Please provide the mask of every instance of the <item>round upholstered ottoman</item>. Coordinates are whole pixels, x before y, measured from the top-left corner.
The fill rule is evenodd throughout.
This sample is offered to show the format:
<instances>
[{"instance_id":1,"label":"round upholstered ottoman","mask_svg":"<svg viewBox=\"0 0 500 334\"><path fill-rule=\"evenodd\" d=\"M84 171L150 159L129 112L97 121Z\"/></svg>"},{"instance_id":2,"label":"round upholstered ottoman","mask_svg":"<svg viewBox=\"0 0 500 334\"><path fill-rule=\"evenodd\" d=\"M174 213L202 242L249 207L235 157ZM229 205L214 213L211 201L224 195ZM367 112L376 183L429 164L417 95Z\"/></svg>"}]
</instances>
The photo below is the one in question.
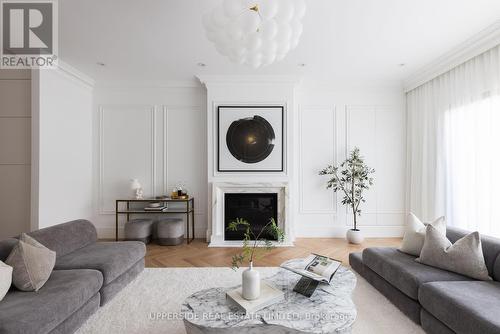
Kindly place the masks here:
<instances>
[{"instance_id":1,"label":"round upholstered ottoman","mask_svg":"<svg viewBox=\"0 0 500 334\"><path fill-rule=\"evenodd\" d=\"M183 243L184 235L183 220L179 218L165 218L157 221L156 227L156 240L159 245L178 245Z\"/></svg>"},{"instance_id":2,"label":"round upholstered ottoman","mask_svg":"<svg viewBox=\"0 0 500 334\"><path fill-rule=\"evenodd\" d=\"M153 228L153 219L146 219L133 219L125 223L125 240L129 240L140 241L144 242L146 244L150 242L152 236Z\"/></svg>"}]
</instances>

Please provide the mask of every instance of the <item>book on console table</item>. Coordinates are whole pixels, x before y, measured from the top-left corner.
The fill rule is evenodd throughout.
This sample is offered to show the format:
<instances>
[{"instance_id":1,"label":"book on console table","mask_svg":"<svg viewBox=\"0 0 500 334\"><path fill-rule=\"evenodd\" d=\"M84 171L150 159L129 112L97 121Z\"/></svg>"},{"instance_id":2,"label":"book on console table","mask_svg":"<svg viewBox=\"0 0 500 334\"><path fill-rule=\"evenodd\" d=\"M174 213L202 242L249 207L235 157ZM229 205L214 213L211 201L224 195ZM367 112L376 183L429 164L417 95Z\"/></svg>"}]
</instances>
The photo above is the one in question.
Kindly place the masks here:
<instances>
[{"instance_id":1,"label":"book on console table","mask_svg":"<svg viewBox=\"0 0 500 334\"><path fill-rule=\"evenodd\" d=\"M145 212L146 211L161 212L169 209L168 208L167 206L162 206L160 207L144 207Z\"/></svg>"},{"instance_id":2,"label":"book on console table","mask_svg":"<svg viewBox=\"0 0 500 334\"><path fill-rule=\"evenodd\" d=\"M293 272L302 276L302 277L294 288L294 291L310 298L320 283L324 283L329 284L335 274L340 267L342 262L338 260L317 254L311 254L303 261L293 265L284 263L281 267Z\"/></svg>"},{"instance_id":3,"label":"book on console table","mask_svg":"<svg viewBox=\"0 0 500 334\"><path fill-rule=\"evenodd\" d=\"M266 307L274 304L284 300L284 292L278 289L271 286L263 281L261 281L261 293L259 298L254 300L247 300L243 298L242 293L242 288L240 287L226 292L226 300L230 303L238 307L242 310L247 314L253 313L262 309Z\"/></svg>"}]
</instances>

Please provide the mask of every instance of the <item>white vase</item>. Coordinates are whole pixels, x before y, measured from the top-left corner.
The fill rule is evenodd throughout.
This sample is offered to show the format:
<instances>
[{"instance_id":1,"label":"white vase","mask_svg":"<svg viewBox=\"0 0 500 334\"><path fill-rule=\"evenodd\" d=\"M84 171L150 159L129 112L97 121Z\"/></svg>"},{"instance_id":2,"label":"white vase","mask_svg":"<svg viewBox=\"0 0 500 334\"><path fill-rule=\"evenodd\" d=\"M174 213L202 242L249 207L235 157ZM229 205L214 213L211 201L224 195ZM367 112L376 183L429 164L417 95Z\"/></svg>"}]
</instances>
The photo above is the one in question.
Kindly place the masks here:
<instances>
[{"instance_id":1,"label":"white vase","mask_svg":"<svg viewBox=\"0 0 500 334\"><path fill-rule=\"evenodd\" d=\"M254 263L250 262L250 267L244 271L243 270L242 277L242 294L244 299L249 300L254 300L259 298L260 294L260 275L258 271L252 268Z\"/></svg>"},{"instance_id":2,"label":"white vase","mask_svg":"<svg viewBox=\"0 0 500 334\"><path fill-rule=\"evenodd\" d=\"M346 237L349 243L356 244L360 244L364 241L364 237L362 231L359 230L349 229L346 234Z\"/></svg>"}]
</instances>

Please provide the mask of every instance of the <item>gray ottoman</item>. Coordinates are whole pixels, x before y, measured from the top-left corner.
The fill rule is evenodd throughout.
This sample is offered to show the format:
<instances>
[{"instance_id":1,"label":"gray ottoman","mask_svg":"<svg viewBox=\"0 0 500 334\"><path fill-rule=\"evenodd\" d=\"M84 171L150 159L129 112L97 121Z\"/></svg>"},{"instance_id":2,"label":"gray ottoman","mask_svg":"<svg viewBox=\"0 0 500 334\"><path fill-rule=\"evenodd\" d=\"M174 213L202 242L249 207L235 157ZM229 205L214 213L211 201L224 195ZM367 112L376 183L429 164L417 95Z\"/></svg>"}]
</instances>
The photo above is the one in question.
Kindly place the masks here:
<instances>
[{"instance_id":1,"label":"gray ottoman","mask_svg":"<svg viewBox=\"0 0 500 334\"><path fill-rule=\"evenodd\" d=\"M125 223L125 240L141 241L146 244L150 242L153 230L153 219L142 219L133 219Z\"/></svg>"},{"instance_id":2,"label":"gray ottoman","mask_svg":"<svg viewBox=\"0 0 500 334\"><path fill-rule=\"evenodd\" d=\"M183 220L179 218L164 218L157 221L156 227L156 240L159 245L178 245L183 243L184 235Z\"/></svg>"}]
</instances>

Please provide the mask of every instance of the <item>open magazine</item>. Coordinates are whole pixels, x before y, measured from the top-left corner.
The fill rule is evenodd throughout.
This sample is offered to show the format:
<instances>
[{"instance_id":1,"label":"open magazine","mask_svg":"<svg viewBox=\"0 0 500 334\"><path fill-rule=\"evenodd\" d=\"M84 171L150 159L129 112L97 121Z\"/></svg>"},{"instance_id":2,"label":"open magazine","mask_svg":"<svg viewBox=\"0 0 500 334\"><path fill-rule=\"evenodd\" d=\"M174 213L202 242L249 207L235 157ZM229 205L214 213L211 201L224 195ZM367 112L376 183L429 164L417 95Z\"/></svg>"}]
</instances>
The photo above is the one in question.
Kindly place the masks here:
<instances>
[{"instance_id":1,"label":"open magazine","mask_svg":"<svg viewBox=\"0 0 500 334\"><path fill-rule=\"evenodd\" d=\"M303 276L319 282L327 283L328 284L342 263L338 260L316 254L311 254L303 262L292 264L283 264L281 267Z\"/></svg>"}]
</instances>

